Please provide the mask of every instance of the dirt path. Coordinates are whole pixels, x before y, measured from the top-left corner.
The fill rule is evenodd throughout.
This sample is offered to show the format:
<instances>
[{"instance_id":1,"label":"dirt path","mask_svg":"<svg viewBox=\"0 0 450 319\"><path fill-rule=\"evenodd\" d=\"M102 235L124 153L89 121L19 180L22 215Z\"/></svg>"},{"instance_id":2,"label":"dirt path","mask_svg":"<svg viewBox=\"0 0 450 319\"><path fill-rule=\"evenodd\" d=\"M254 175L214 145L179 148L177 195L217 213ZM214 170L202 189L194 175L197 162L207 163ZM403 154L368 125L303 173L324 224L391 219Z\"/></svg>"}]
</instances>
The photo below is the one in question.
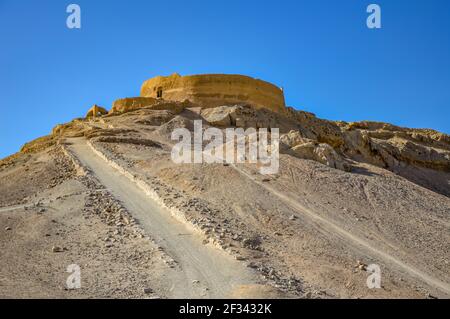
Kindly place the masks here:
<instances>
[{"instance_id":1,"label":"dirt path","mask_svg":"<svg viewBox=\"0 0 450 319\"><path fill-rule=\"evenodd\" d=\"M0 213L5 212L21 209L22 209L28 205L14 205L16 206L0 207Z\"/></svg>"},{"instance_id":2,"label":"dirt path","mask_svg":"<svg viewBox=\"0 0 450 319\"><path fill-rule=\"evenodd\" d=\"M161 289L165 290L168 298L224 298L232 294L242 286L255 284L257 280L255 275L241 263L233 259L228 255L216 248L203 245L201 238L190 230L187 226L173 218L169 212L162 208L137 187L133 182L112 167L89 148L84 139L70 139L70 149L83 165L90 169L98 179L117 199L121 201L140 223L144 229L178 264L173 269L169 269L168 274L161 284Z\"/></svg>"},{"instance_id":3,"label":"dirt path","mask_svg":"<svg viewBox=\"0 0 450 319\"><path fill-rule=\"evenodd\" d=\"M250 174L239 168L235 165L231 166L242 175L265 189L288 205L295 209L298 213L312 221L318 230L329 234L333 234L345 243L350 246L363 251L369 255L377 258L386 263L386 266L402 271L435 289L450 296L450 284L440 280L422 271L387 253L376 247L371 243L347 231L335 223L323 217L309 209L294 199L288 194L280 192L266 183L260 181Z\"/></svg>"}]
</instances>

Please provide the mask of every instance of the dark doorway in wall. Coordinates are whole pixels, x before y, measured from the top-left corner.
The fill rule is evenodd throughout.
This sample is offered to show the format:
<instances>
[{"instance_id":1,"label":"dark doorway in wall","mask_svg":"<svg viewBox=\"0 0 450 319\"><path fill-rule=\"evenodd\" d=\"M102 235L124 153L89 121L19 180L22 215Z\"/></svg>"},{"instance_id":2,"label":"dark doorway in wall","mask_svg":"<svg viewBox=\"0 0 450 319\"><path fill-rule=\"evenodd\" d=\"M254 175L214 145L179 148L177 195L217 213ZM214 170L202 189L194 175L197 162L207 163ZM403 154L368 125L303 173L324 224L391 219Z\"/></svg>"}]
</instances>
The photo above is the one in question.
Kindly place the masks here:
<instances>
[{"instance_id":1,"label":"dark doorway in wall","mask_svg":"<svg viewBox=\"0 0 450 319\"><path fill-rule=\"evenodd\" d=\"M162 98L163 94L163 91L161 87L157 89L157 98Z\"/></svg>"}]
</instances>

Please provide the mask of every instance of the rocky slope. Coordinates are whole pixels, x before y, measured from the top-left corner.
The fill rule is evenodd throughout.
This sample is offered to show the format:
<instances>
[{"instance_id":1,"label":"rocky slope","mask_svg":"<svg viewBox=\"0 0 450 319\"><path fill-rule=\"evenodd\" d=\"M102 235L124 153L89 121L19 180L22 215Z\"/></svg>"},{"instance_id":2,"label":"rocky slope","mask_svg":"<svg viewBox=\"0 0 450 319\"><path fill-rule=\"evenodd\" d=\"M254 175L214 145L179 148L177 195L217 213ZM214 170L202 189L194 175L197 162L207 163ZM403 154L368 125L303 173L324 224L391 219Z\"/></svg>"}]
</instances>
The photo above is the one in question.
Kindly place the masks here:
<instances>
[{"instance_id":1,"label":"rocky slope","mask_svg":"<svg viewBox=\"0 0 450 319\"><path fill-rule=\"evenodd\" d=\"M351 123L322 120L310 113L289 109L283 114L241 105L202 109L191 104L158 100L148 107L125 100L107 115L78 119L56 127L50 135L26 144L20 152L0 161L0 196L1 246L0 277L3 296L86 297L125 297L172 296L161 283L171 270L165 255L132 218L132 214L97 181L88 181L64 151L74 138L82 138L111 163L147 183L169 209L176 209L188 224L198 229L205 243L225 252L244 264L277 292L266 290L263 296L320 298L353 297L449 297L450 267L450 136L435 131L401 128L389 124L370 122ZM229 127L280 128L280 172L272 176L262 176L254 165L196 164L175 165L170 159L173 128L183 127L193 130L193 120L202 120L205 128L212 126L222 129ZM78 260L86 266L88 285L80 291L63 290L65 265ZM382 289L368 289L366 266L373 263L380 265L382 270ZM105 275L95 279L95 271L107 269ZM52 251L54 246L65 248L59 254ZM26 273L26 281L7 278L20 278L20 273Z\"/></svg>"}]
</instances>

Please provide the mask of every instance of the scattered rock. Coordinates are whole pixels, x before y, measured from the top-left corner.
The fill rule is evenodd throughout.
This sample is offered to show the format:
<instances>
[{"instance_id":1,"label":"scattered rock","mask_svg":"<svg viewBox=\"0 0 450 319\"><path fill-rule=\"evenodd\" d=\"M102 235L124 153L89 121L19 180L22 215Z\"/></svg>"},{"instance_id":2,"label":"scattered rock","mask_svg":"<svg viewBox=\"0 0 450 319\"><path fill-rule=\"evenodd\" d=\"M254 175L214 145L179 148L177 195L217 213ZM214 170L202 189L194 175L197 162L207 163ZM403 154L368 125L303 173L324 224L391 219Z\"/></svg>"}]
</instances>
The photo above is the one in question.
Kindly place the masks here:
<instances>
[{"instance_id":1,"label":"scattered rock","mask_svg":"<svg viewBox=\"0 0 450 319\"><path fill-rule=\"evenodd\" d=\"M235 110L235 109L231 107L227 106L222 106L220 107L204 109L201 112L201 116L208 122L212 125L215 126L223 127L227 127L231 126L232 118L231 120L230 114L236 111Z\"/></svg>"},{"instance_id":2,"label":"scattered rock","mask_svg":"<svg viewBox=\"0 0 450 319\"><path fill-rule=\"evenodd\" d=\"M59 253L64 251L65 250L61 247L57 246L53 246L52 248L52 252L55 253Z\"/></svg>"},{"instance_id":3,"label":"scattered rock","mask_svg":"<svg viewBox=\"0 0 450 319\"><path fill-rule=\"evenodd\" d=\"M152 294L153 293L153 289L149 288L144 288L143 291L145 294Z\"/></svg>"},{"instance_id":4,"label":"scattered rock","mask_svg":"<svg viewBox=\"0 0 450 319\"><path fill-rule=\"evenodd\" d=\"M253 262L248 262L246 266L249 268L256 269L258 268L258 265L257 264Z\"/></svg>"},{"instance_id":5,"label":"scattered rock","mask_svg":"<svg viewBox=\"0 0 450 319\"><path fill-rule=\"evenodd\" d=\"M258 249L261 244L261 240L259 237L255 236L256 237L249 238L245 238L242 242L242 243L245 248L256 249L254 250Z\"/></svg>"},{"instance_id":6,"label":"scattered rock","mask_svg":"<svg viewBox=\"0 0 450 319\"><path fill-rule=\"evenodd\" d=\"M355 268L356 268L362 271L366 271L367 269L367 267L368 265L358 260L356 266L355 264Z\"/></svg>"},{"instance_id":7,"label":"scattered rock","mask_svg":"<svg viewBox=\"0 0 450 319\"><path fill-rule=\"evenodd\" d=\"M292 131L286 136L282 136L280 140L284 143L284 148L290 148L291 150L297 157L316 161L333 168L345 171L350 171L351 167L346 163L342 156L335 151L331 145L324 143L320 143L316 141L301 137L301 133L297 131ZM293 137L288 135L300 135L297 137Z\"/></svg>"}]
</instances>

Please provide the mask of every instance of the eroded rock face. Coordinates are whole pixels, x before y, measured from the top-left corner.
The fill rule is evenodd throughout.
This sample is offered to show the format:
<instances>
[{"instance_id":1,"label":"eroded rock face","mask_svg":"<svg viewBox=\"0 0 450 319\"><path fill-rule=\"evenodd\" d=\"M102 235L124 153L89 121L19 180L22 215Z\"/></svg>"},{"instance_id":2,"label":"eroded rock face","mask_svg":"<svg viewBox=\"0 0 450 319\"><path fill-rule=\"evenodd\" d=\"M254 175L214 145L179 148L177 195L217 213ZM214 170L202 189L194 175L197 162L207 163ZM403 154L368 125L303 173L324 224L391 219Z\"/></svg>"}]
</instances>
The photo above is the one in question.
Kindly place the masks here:
<instances>
[{"instance_id":1,"label":"eroded rock face","mask_svg":"<svg viewBox=\"0 0 450 319\"><path fill-rule=\"evenodd\" d=\"M141 118L137 119L134 123L142 125L151 126L160 126L168 122L174 118L176 114L173 112L169 110L153 110L146 112L146 114Z\"/></svg>"},{"instance_id":2,"label":"eroded rock face","mask_svg":"<svg viewBox=\"0 0 450 319\"><path fill-rule=\"evenodd\" d=\"M296 120L299 125L298 133L285 135L285 140L294 139L308 139L320 144L326 144L332 147L339 156L389 169L394 171L399 167L414 166L450 172L450 139L448 135L431 130L403 128L386 123L368 122L351 123L330 121L317 118L314 114L294 110L289 107L289 117ZM295 147L290 140L291 147ZM298 145L303 143L297 140ZM306 156L303 149L302 154Z\"/></svg>"},{"instance_id":3,"label":"eroded rock face","mask_svg":"<svg viewBox=\"0 0 450 319\"><path fill-rule=\"evenodd\" d=\"M279 128L282 135L282 142L286 149L291 151L299 157L318 161L328 166L347 171L349 170L349 160L367 163L395 171L397 167L404 167L408 165L446 171L450 171L450 140L447 135L430 130L407 129L384 123L365 122L357 123L336 122L320 119L311 113L289 109L286 114L281 114L262 109L256 109L248 105L236 105L202 109L200 114L210 125L221 127L256 128Z\"/></svg>"},{"instance_id":4,"label":"eroded rock face","mask_svg":"<svg viewBox=\"0 0 450 319\"><path fill-rule=\"evenodd\" d=\"M185 128L189 130L189 131L193 131L194 130L194 126L192 121L183 117L179 116L176 116L168 122L160 126L156 131L161 135L166 137L170 139L173 131L178 128Z\"/></svg>"},{"instance_id":5,"label":"eroded rock face","mask_svg":"<svg viewBox=\"0 0 450 319\"><path fill-rule=\"evenodd\" d=\"M124 113L138 109L156 104L158 100L153 98L145 97L134 97L130 98L126 98L117 100L113 103L113 106L109 113L111 114L118 113Z\"/></svg>"},{"instance_id":6,"label":"eroded rock face","mask_svg":"<svg viewBox=\"0 0 450 319\"><path fill-rule=\"evenodd\" d=\"M223 106L215 108L203 109L202 108L201 115L207 122L213 126L226 127L230 127L232 124L232 116L235 117L236 115L236 107Z\"/></svg>"},{"instance_id":7,"label":"eroded rock face","mask_svg":"<svg viewBox=\"0 0 450 319\"><path fill-rule=\"evenodd\" d=\"M52 131L52 137L56 138L61 137L78 137L83 136L84 132L89 129L85 123L85 119L75 119L68 123L62 124L60 124L54 127Z\"/></svg>"},{"instance_id":8,"label":"eroded rock face","mask_svg":"<svg viewBox=\"0 0 450 319\"><path fill-rule=\"evenodd\" d=\"M352 169L350 167L336 151L328 144L311 141L307 143L301 144L294 147L292 149L298 156L302 158L314 160L318 162L333 168L345 171L349 171Z\"/></svg>"},{"instance_id":9,"label":"eroded rock face","mask_svg":"<svg viewBox=\"0 0 450 319\"><path fill-rule=\"evenodd\" d=\"M185 108L191 105L189 101L180 102L176 101L169 101L162 99L147 98L139 97L133 98L127 98L118 100L114 102L113 107L109 113L112 114L120 114L137 110L145 108L149 110L169 110L177 114L181 112Z\"/></svg>"},{"instance_id":10,"label":"eroded rock face","mask_svg":"<svg viewBox=\"0 0 450 319\"><path fill-rule=\"evenodd\" d=\"M150 106L149 109L158 111L165 110L170 111L174 114L178 114L182 112L185 108L192 106L192 105L188 100L182 101L184 102L170 101L160 100L155 104Z\"/></svg>"},{"instance_id":11,"label":"eroded rock face","mask_svg":"<svg viewBox=\"0 0 450 319\"><path fill-rule=\"evenodd\" d=\"M302 135L309 138L317 141L321 143L325 143L330 145L334 148L340 148L344 143L344 137L341 129L337 123L330 121L317 118L314 114L306 112L300 111L296 111L291 108L289 110L289 117L292 118L299 124Z\"/></svg>"},{"instance_id":12,"label":"eroded rock face","mask_svg":"<svg viewBox=\"0 0 450 319\"><path fill-rule=\"evenodd\" d=\"M409 129L397 127L386 123L360 122L362 123L350 123L343 128L345 139L344 152L355 159L365 161L383 167L391 169L395 169L396 167L409 165L445 171L450 171L450 147L449 138L447 135L431 130Z\"/></svg>"},{"instance_id":13,"label":"eroded rock face","mask_svg":"<svg viewBox=\"0 0 450 319\"><path fill-rule=\"evenodd\" d=\"M342 156L337 153L329 144L324 143L320 143L311 139L303 137L301 131L292 131L287 134L280 136L280 142L282 145L282 150L289 150L297 157L305 159L313 160L333 168L345 171L350 171L351 167L345 161Z\"/></svg>"},{"instance_id":14,"label":"eroded rock face","mask_svg":"<svg viewBox=\"0 0 450 319\"><path fill-rule=\"evenodd\" d=\"M284 115L264 109L256 109L249 105L234 105L232 106L223 106L212 108L202 109L200 114L207 122L214 126L225 127L236 127L245 129L252 128L265 128L269 130L273 128L278 128L282 134L298 128L298 124L294 121Z\"/></svg>"}]
</instances>

